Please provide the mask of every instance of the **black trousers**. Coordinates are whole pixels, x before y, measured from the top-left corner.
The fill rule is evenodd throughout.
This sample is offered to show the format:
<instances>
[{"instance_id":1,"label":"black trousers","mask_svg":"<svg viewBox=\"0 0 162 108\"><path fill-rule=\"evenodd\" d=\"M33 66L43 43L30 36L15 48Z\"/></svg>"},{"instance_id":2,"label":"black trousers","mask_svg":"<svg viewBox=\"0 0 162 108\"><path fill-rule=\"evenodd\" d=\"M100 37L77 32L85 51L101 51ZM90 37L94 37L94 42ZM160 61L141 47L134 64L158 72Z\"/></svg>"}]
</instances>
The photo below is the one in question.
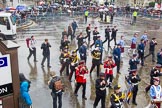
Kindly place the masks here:
<instances>
[{"instance_id":1,"label":"black trousers","mask_svg":"<svg viewBox=\"0 0 162 108\"><path fill-rule=\"evenodd\" d=\"M93 70L96 66L97 68L97 76L99 76L100 64L98 64L92 63L91 70L90 68L90 72L91 74Z\"/></svg>"},{"instance_id":2,"label":"black trousers","mask_svg":"<svg viewBox=\"0 0 162 108\"><path fill-rule=\"evenodd\" d=\"M109 80L109 86L112 82L113 78L113 73L112 75L108 74L106 74L106 80L110 79Z\"/></svg>"},{"instance_id":3,"label":"black trousers","mask_svg":"<svg viewBox=\"0 0 162 108\"><path fill-rule=\"evenodd\" d=\"M139 59L141 60L141 64L143 67L144 63L144 53L138 52L139 55L138 58Z\"/></svg>"},{"instance_id":4,"label":"black trousers","mask_svg":"<svg viewBox=\"0 0 162 108\"><path fill-rule=\"evenodd\" d=\"M36 61L36 48L31 48L33 49L32 51L29 47L29 54L28 58L29 60L32 55L34 56L34 61Z\"/></svg>"},{"instance_id":5,"label":"black trousers","mask_svg":"<svg viewBox=\"0 0 162 108\"><path fill-rule=\"evenodd\" d=\"M135 103L136 102L136 98L138 90L138 85L134 85L133 89L132 93L133 91L133 97L132 102Z\"/></svg>"},{"instance_id":6,"label":"black trousers","mask_svg":"<svg viewBox=\"0 0 162 108\"><path fill-rule=\"evenodd\" d=\"M149 51L149 55L148 53L144 58L146 58L151 55L152 55L152 61L154 61L155 57L155 52L153 51Z\"/></svg>"},{"instance_id":7,"label":"black trousers","mask_svg":"<svg viewBox=\"0 0 162 108\"><path fill-rule=\"evenodd\" d=\"M85 61L85 64L87 60L87 56L85 54L84 56L80 55L80 59Z\"/></svg>"},{"instance_id":8,"label":"black trousers","mask_svg":"<svg viewBox=\"0 0 162 108\"><path fill-rule=\"evenodd\" d=\"M110 40L110 43L113 39L114 41L115 46L117 44L116 41L116 36L112 36Z\"/></svg>"},{"instance_id":9,"label":"black trousers","mask_svg":"<svg viewBox=\"0 0 162 108\"><path fill-rule=\"evenodd\" d=\"M70 66L70 71L71 69L69 76L69 78L70 82L73 75L74 74L77 74L75 73L76 69L75 70L76 66ZM76 79L76 75L75 76Z\"/></svg>"},{"instance_id":10,"label":"black trousers","mask_svg":"<svg viewBox=\"0 0 162 108\"><path fill-rule=\"evenodd\" d=\"M101 99L101 108L105 108L105 102L106 94L104 95L100 95L96 94L96 96L94 104L94 108L96 108L98 104L98 103Z\"/></svg>"},{"instance_id":11,"label":"black trousers","mask_svg":"<svg viewBox=\"0 0 162 108\"><path fill-rule=\"evenodd\" d=\"M47 66L50 66L50 55L44 56L43 54L43 58L41 64L42 65L44 65L45 60L47 59Z\"/></svg>"},{"instance_id":12,"label":"black trousers","mask_svg":"<svg viewBox=\"0 0 162 108\"><path fill-rule=\"evenodd\" d=\"M88 40L89 42L90 40L90 32L87 32Z\"/></svg>"},{"instance_id":13,"label":"black trousers","mask_svg":"<svg viewBox=\"0 0 162 108\"><path fill-rule=\"evenodd\" d=\"M62 92L58 92L60 93L51 93L51 95L53 99L53 108L57 108L62 108ZM58 107L57 106L57 98L58 100Z\"/></svg>"},{"instance_id":14,"label":"black trousers","mask_svg":"<svg viewBox=\"0 0 162 108\"><path fill-rule=\"evenodd\" d=\"M64 70L66 66L66 74L68 77L69 73L69 63L62 63L62 66L60 70L60 72L61 76L63 71L64 71Z\"/></svg>"},{"instance_id":15,"label":"black trousers","mask_svg":"<svg viewBox=\"0 0 162 108\"><path fill-rule=\"evenodd\" d=\"M115 60L115 63L117 67L117 73L121 72L120 71L120 60Z\"/></svg>"},{"instance_id":16,"label":"black trousers","mask_svg":"<svg viewBox=\"0 0 162 108\"><path fill-rule=\"evenodd\" d=\"M97 36L93 36L93 43L89 46L92 47L94 45L96 40L97 40Z\"/></svg>"},{"instance_id":17,"label":"black trousers","mask_svg":"<svg viewBox=\"0 0 162 108\"><path fill-rule=\"evenodd\" d=\"M85 16L85 23L87 23L87 17L89 16Z\"/></svg>"},{"instance_id":18,"label":"black trousers","mask_svg":"<svg viewBox=\"0 0 162 108\"><path fill-rule=\"evenodd\" d=\"M84 99L85 95L86 87L86 83L81 83L77 82L76 85L76 87L74 92L76 95L81 85L83 87L82 96Z\"/></svg>"}]
</instances>

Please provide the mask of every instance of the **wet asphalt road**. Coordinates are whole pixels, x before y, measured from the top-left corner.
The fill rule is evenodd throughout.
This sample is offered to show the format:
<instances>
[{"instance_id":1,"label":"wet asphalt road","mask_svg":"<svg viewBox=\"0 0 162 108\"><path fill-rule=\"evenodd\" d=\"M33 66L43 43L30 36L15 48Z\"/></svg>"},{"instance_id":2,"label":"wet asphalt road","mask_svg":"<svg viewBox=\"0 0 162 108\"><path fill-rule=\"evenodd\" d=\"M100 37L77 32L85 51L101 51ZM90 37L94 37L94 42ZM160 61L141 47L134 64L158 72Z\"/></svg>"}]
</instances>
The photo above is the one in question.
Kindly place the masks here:
<instances>
[{"instance_id":1,"label":"wet asphalt road","mask_svg":"<svg viewBox=\"0 0 162 108\"><path fill-rule=\"evenodd\" d=\"M52 108L52 99L50 95L51 90L48 87L47 83L51 77L50 76L50 72L55 72L58 76L60 67L59 58L60 53L59 48L60 44L61 34L64 28L66 28L72 22L73 18L63 17L58 18L42 20L30 27L19 31L18 34L18 39L16 40L20 47L18 50L19 64L19 72L24 73L27 78L32 81L30 91L31 97L33 101L33 108ZM72 83L68 82L67 78L64 74L62 80L64 81L66 90L65 91L62 98L63 100L63 108L92 108L95 97L95 89L94 85L96 77L95 69L90 79L89 73L87 76L87 82L86 95L87 99L86 101L81 99L82 90L80 89L78 93L80 95L76 98L73 93L75 85L74 80L74 76ZM125 20L122 18L115 18L113 25L117 25L119 31L117 35L117 40L119 40L120 36L124 34L128 46L130 42L129 40L136 31L140 33L149 28L143 27L146 25L137 24L137 26L130 26L127 20ZM144 93L144 88L149 81L147 74L142 76L143 79L140 84L137 99L138 106L128 105L124 106L127 108L143 108L148 105L149 100L149 96ZM124 78L127 73L128 75L128 67L129 67L128 63L129 57L125 51L124 58L124 62L121 66L121 75L116 75L116 67L114 70L114 84L118 83L122 86L121 90L123 91L126 90L126 84ZM45 38L49 39L49 42L52 46L50 50L51 52L51 67L49 70L47 67L41 68L42 55L42 51L40 48L41 44L43 43ZM33 61L33 57L31 57L29 62L27 61L27 57L29 53L28 49L26 45L25 39L32 35L34 35L37 41L36 47L37 49L37 58L38 62L34 63ZM87 24L80 23L79 19L76 19L79 27L76 34L82 31L85 35L85 28L88 23L91 23L93 29L96 25L98 28L103 41L104 39L104 29L109 24L103 24L98 22L98 19L93 19L89 18ZM107 89L106 107L109 108L110 104L109 100L110 94L114 91ZM88 69L92 66L90 52L89 53L88 59L87 63ZM141 68L139 65L139 74L141 74L145 71L149 71L148 67ZM77 42L75 41L71 43L70 49L76 49L75 43ZM111 52L104 51L104 56ZM107 46L108 45L104 44L105 50L107 50ZM101 66L101 71L104 72L103 66ZM115 43L111 42L111 46L113 47ZM99 102L98 108L101 106Z\"/></svg>"}]
</instances>

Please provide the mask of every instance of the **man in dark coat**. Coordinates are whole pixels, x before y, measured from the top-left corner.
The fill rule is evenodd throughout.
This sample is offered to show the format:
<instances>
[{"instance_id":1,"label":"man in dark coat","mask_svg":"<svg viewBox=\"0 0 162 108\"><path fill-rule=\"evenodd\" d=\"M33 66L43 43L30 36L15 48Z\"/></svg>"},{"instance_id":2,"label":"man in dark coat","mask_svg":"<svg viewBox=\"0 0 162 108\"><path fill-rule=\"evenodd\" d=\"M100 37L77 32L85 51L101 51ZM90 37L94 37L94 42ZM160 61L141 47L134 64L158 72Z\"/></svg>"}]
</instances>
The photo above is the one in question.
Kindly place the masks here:
<instances>
[{"instance_id":1,"label":"man in dark coat","mask_svg":"<svg viewBox=\"0 0 162 108\"><path fill-rule=\"evenodd\" d=\"M162 66L162 48L161 51L157 53L157 64L161 64Z\"/></svg>"},{"instance_id":2,"label":"man in dark coat","mask_svg":"<svg viewBox=\"0 0 162 108\"><path fill-rule=\"evenodd\" d=\"M138 45L137 49L138 51L138 56L139 54L138 59L142 60L141 61L141 66L144 66L144 53L145 47L144 40L142 38L141 41Z\"/></svg>"},{"instance_id":3,"label":"man in dark coat","mask_svg":"<svg viewBox=\"0 0 162 108\"><path fill-rule=\"evenodd\" d=\"M110 38L110 33L111 31L108 25L107 28L105 30L105 40L103 41L103 45L107 40L108 42L108 50L110 46L110 40L109 42Z\"/></svg>"},{"instance_id":4,"label":"man in dark coat","mask_svg":"<svg viewBox=\"0 0 162 108\"><path fill-rule=\"evenodd\" d=\"M117 30L115 25L114 28L112 28L111 40L110 41L114 40L114 44L116 45L116 37L118 29Z\"/></svg>"},{"instance_id":5,"label":"man in dark coat","mask_svg":"<svg viewBox=\"0 0 162 108\"><path fill-rule=\"evenodd\" d=\"M137 57L137 54L133 54L133 58L132 58L129 60L130 70L137 69L137 66L140 62Z\"/></svg>"},{"instance_id":6,"label":"man in dark coat","mask_svg":"<svg viewBox=\"0 0 162 108\"><path fill-rule=\"evenodd\" d=\"M87 58L87 46L85 42L79 47L79 49L80 59L85 61L86 64Z\"/></svg>"},{"instance_id":7,"label":"man in dark coat","mask_svg":"<svg viewBox=\"0 0 162 108\"><path fill-rule=\"evenodd\" d=\"M42 67L44 67L44 63L47 58L47 67L50 68L51 67L50 64L50 49L49 49L51 46L49 42L48 43L48 39L45 39L45 41L41 46L42 51L43 49L43 58L41 63Z\"/></svg>"}]
</instances>

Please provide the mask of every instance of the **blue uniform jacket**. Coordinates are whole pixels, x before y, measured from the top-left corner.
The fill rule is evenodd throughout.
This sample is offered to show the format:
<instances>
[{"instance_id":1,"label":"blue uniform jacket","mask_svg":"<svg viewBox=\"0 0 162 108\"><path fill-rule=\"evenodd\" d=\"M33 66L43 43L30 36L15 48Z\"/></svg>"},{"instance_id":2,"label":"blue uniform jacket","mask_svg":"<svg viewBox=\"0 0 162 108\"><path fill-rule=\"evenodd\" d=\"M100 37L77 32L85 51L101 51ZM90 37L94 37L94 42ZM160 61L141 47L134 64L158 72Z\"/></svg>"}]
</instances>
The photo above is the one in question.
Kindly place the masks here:
<instances>
[{"instance_id":1,"label":"blue uniform jacket","mask_svg":"<svg viewBox=\"0 0 162 108\"><path fill-rule=\"evenodd\" d=\"M155 89L153 86L153 84L150 89L150 95L151 99L155 99L156 98L156 94ZM156 86L155 86L158 92L160 89L160 85ZM162 91L160 94L160 97L162 97Z\"/></svg>"},{"instance_id":2,"label":"blue uniform jacket","mask_svg":"<svg viewBox=\"0 0 162 108\"><path fill-rule=\"evenodd\" d=\"M115 48L113 51L114 60L116 61L120 61L121 51L121 49L119 48Z\"/></svg>"},{"instance_id":3,"label":"blue uniform jacket","mask_svg":"<svg viewBox=\"0 0 162 108\"><path fill-rule=\"evenodd\" d=\"M79 52L81 57L85 57L87 52L87 50L86 46L83 45L79 48Z\"/></svg>"},{"instance_id":4,"label":"blue uniform jacket","mask_svg":"<svg viewBox=\"0 0 162 108\"><path fill-rule=\"evenodd\" d=\"M95 43L95 47L97 47L97 45L102 53L103 50L103 45L101 40L96 40Z\"/></svg>"},{"instance_id":5,"label":"blue uniform jacket","mask_svg":"<svg viewBox=\"0 0 162 108\"><path fill-rule=\"evenodd\" d=\"M23 81L20 85L20 92L21 96L25 101L27 105L31 105L32 103L32 101L28 92L29 90L29 82L27 81Z\"/></svg>"},{"instance_id":6,"label":"blue uniform jacket","mask_svg":"<svg viewBox=\"0 0 162 108\"><path fill-rule=\"evenodd\" d=\"M144 53L145 46L144 43L140 43L139 45L138 43L138 49L137 47L138 52L143 53Z\"/></svg>"},{"instance_id":7,"label":"blue uniform jacket","mask_svg":"<svg viewBox=\"0 0 162 108\"><path fill-rule=\"evenodd\" d=\"M141 62L137 59L131 59L129 60L130 70L137 69L137 64L139 64Z\"/></svg>"},{"instance_id":8,"label":"blue uniform jacket","mask_svg":"<svg viewBox=\"0 0 162 108\"><path fill-rule=\"evenodd\" d=\"M161 64L162 66L162 54L159 53L161 52L157 53L157 64Z\"/></svg>"}]
</instances>

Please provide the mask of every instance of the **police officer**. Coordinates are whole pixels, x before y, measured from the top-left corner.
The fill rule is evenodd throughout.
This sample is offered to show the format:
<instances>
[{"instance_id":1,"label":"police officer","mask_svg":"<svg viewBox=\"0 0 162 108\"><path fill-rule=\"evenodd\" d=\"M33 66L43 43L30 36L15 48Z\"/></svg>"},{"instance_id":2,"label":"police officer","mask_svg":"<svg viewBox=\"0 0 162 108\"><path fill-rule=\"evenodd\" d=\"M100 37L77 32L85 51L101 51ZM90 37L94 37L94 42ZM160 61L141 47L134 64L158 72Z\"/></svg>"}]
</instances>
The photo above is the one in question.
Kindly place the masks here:
<instances>
[{"instance_id":1,"label":"police officer","mask_svg":"<svg viewBox=\"0 0 162 108\"><path fill-rule=\"evenodd\" d=\"M141 66L144 66L144 53L145 47L144 40L142 38L140 43L139 43L137 48L138 52L138 59L142 60L141 61Z\"/></svg>"},{"instance_id":2,"label":"police officer","mask_svg":"<svg viewBox=\"0 0 162 108\"><path fill-rule=\"evenodd\" d=\"M79 96L78 95L77 93L81 85L82 85L83 89L82 98L86 100L87 100L86 95L85 97L86 91L86 81L85 74L88 74L88 69L85 64L85 61L81 60L83 61L80 61L78 66L76 70L76 87L74 93L75 96Z\"/></svg>"},{"instance_id":3,"label":"police officer","mask_svg":"<svg viewBox=\"0 0 162 108\"><path fill-rule=\"evenodd\" d=\"M92 65L90 71L90 76L92 72L95 67L97 67L97 76L99 76L100 66L100 57L101 53L99 49L99 47L97 47L91 52L92 58Z\"/></svg>"},{"instance_id":4,"label":"police officer","mask_svg":"<svg viewBox=\"0 0 162 108\"><path fill-rule=\"evenodd\" d=\"M129 61L130 69L129 70L137 69L137 66L140 62L137 57L137 54L133 54L133 56Z\"/></svg>"},{"instance_id":5,"label":"police officer","mask_svg":"<svg viewBox=\"0 0 162 108\"><path fill-rule=\"evenodd\" d=\"M161 66L160 64L156 64L156 66L151 69L150 76L151 77L150 81L150 85L149 85L145 88L146 94L150 89L151 85L153 85L153 84L154 77L157 77L162 76L162 73L160 72Z\"/></svg>"},{"instance_id":6,"label":"police officer","mask_svg":"<svg viewBox=\"0 0 162 108\"><path fill-rule=\"evenodd\" d=\"M155 62L155 47L157 44L156 40L155 39L157 38L152 38L151 42L150 40L149 49L149 54L144 57L144 59L151 55L152 55L152 62Z\"/></svg>"},{"instance_id":7,"label":"police officer","mask_svg":"<svg viewBox=\"0 0 162 108\"><path fill-rule=\"evenodd\" d=\"M138 90L138 84L141 80L138 74L137 75L137 70L131 70L131 74L129 76L129 81L130 81L133 88L132 89L133 96L132 101L133 104L136 105L137 105L136 98Z\"/></svg>"},{"instance_id":8,"label":"police officer","mask_svg":"<svg viewBox=\"0 0 162 108\"><path fill-rule=\"evenodd\" d=\"M115 93L111 94L110 99L111 104L111 108L122 108L122 103L125 97L124 92L123 94L120 90L121 86L119 85L115 85L114 88L114 92Z\"/></svg>"},{"instance_id":9,"label":"police officer","mask_svg":"<svg viewBox=\"0 0 162 108\"><path fill-rule=\"evenodd\" d=\"M114 49L113 54L116 66L117 66L117 73L120 74L120 71L119 73L120 69L120 61L121 55L121 51L120 47L121 47L119 43L117 46L118 47Z\"/></svg>"},{"instance_id":10,"label":"police officer","mask_svg":"<svg viewBox=\"0 0 162 108\"><path fill-rule=\"evenodd\" d=\"M69 70L70 58L70 53L66 47L63 52L61 54L59 58L60 58L60 61L62 65L60 71L60 75L62 75L62 71L63 72L66 66L66 73L67 77L69 74Z\"/></svg>"},{"instance_id":11,"label":"police officer","mask_svg":"<svg viewBox=\"0 0 162 108\"><path fill-rule=\"evenodd\" d=\"M96 96L93 106L93 108L97 108L98 103L101 99L101 108L105 108L105 104L106 92L106 86L107 84L105 80L105 74L104 73L100 73L100 78L97 79L96 82L95 86L96 90Z\"/></svg>"},{"instance_id":12,"label":"police officer","mask_svg":"<svg viewBox=\"0 0 162 108\"><path fill-rule=\"evenodd\" d=\"M71 79L73 75L73 72L75 75L76 67L78 66L79 58L77 55L77 53L75 49L73 52L72 50L72 55L70 57L70 63L71 61L70 66L70 68L71 72L70 70L69 80L71 83ZM76 78L76 75L75 76Z\"/></svg>"}]
</instances>

